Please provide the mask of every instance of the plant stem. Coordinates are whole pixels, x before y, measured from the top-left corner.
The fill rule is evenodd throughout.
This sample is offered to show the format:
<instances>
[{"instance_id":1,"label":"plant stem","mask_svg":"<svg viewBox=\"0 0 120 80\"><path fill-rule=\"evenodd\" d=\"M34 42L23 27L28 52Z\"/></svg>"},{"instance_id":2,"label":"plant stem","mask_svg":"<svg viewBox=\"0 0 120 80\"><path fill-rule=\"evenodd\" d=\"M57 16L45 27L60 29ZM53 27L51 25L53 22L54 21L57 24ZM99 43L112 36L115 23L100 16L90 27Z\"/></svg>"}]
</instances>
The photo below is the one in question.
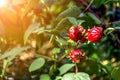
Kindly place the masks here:
<instances>
[{"instance_id":1,"label":"plant stem","mask_svg":"<svg viewBox=\"0 0 120 80\"><path fill-rule=\"evenodd\" d=\"M95 0L91 0L91 2L89 4L82 13L86 12L90 7L94 1Z\"/></svg>"},{"instance_id":2,"label":"plant stem","mask_svg":"<svg viewBox=\"0 0 120 80\"><path fill-rule=\"evenodd\" d=\"M75 66L75 70L76 76L78 72L78 68L76 63Z\"/></svg>"},{"instance_id":3,"label":"plant stem","mask_svg":"<svg viewBox=\"0 0 120 80\"><path fill-rule=\"evenodd\" d=\"M58 61L59 63L62 59L63 61L63 58L67 57L65 56L69 54L65 53Z\"/></svg>"},{"instance_id":4,"label":"plant stem","mask_svg":"<svg viewBox=\"0 0 120 80\"><path fill-rule=\"evenodd\" d=\"M86 11L87 10L93 14L102 22L99 16L92 10L91 9L90 7L94 1L94 0L91 1L89 5L88 4L86 1L87 0L79 0L79 3L83 5L85 7L89 7L84 10ZM83 12L84 12L84 11L83 10Z\"/></svg>"}]
</instances>

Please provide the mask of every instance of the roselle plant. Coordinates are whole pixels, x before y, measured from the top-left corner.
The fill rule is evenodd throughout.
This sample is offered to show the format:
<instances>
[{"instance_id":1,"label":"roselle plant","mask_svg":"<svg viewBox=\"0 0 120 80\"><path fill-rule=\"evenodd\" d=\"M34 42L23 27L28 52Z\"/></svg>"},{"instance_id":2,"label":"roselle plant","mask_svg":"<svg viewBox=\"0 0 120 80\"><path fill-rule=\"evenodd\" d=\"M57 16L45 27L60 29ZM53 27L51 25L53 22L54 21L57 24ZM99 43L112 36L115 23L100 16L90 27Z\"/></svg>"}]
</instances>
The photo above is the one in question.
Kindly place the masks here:
<instances>
[{"instance_id":1,"label":"roselle plant","mask_svg":"<svg viewBox=\"0 0 120 80\"><path fill-rule=\"evenodd\" d=\"M120 61L120 35L119 37L120 31L120 7L119 0L19 0L21 1L15 0L1 0L0 3L0 80L12 80L10 79L17 80L120 80L120 69L119 65ZM4 5L1 1L6 1Z\"/></svg>"}]
</instances>

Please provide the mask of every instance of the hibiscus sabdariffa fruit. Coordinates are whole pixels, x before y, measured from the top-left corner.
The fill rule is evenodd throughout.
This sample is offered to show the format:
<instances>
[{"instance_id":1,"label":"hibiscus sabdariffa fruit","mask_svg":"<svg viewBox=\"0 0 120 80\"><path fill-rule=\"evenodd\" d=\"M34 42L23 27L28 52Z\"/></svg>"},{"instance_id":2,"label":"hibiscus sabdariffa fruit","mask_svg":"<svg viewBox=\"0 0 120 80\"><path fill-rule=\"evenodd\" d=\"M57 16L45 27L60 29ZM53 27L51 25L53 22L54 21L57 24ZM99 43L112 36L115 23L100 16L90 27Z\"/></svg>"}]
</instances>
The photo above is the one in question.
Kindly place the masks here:
<instances>
[{"instance_id":1,"label":"hibiscus sabdariffa fruit","mask_svg":"<svg viewBox=\"0 0 120 80\"><path fill-rule=\"evenodd\" d=\"M81 26L73 26L69 28L68 33L69 38L77 42L78 40L82 43L86 41L87 40L85 35L87 34L87 30L85 29Z\"/></svg>"},{"instance_id":2,"label":"hibiscus sabdariffa fruit","mask_svg":"<svg viewBox=\"0 0 120 80\"><path fill-rule=\"evenodd\" d=\"M73 62L78 63L84 60L85 60L86 55L85 54L82 50L78 49L73 49L75 50L72 50L70 54L70 58Z\"/></svg>"},{"instance_id":3,"label":"hibiscus sabdariffa fruit","mask_svg":"<svg viewBox=\"0 0 120 80\"><path fill-rule=\"evenodd\" d=\"M101 27L93 27L95 28L91 28L88 32L88 41L95 42L99 41L100 40L102 36L103 30Z\"/></svg>"},{"instance_id":4,"label":"hibiscus sabdariffa fruit","mask_svg":"<svg viewBox=\"0 0 120 80\"><path fill-rule=\"evenodd\" d=\"M80 32L78 27L77 26L73 26L69 28L68 33L69 38L75 41L78 41L81 37L81 32Z\"/></svg>"}]
</instances>

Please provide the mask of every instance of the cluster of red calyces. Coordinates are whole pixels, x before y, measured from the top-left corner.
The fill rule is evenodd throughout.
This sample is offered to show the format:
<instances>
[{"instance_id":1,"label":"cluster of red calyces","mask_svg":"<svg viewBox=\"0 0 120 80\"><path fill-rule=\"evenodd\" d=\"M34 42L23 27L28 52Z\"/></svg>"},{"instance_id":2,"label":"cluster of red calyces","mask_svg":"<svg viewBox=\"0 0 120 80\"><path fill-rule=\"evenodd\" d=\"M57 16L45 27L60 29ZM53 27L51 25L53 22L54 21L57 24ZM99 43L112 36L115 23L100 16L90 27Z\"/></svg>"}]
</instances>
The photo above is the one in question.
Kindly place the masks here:
<instances>
[{"instance_id":1,"label":"cluster of red calyces","mask_svg":"<svg viewBox=\"0 0 120 80\"><path fill-rule=\"evenodd\" d=\"M81 26L72 26L68 31L68 35L71 40L72 38L72 40L77 42L78 41L82 43L83 43L88 40L88 41L92 42L96 42L100 40L102 37L103 29L100 27L96 27L92 28L89 30L88 31ZM85 54L82 50L77 49L73 49L75 50L72 50L70 54L70 58L73 62L78 63L84 60L86 55Z\"/></svg>"}]
</instances>

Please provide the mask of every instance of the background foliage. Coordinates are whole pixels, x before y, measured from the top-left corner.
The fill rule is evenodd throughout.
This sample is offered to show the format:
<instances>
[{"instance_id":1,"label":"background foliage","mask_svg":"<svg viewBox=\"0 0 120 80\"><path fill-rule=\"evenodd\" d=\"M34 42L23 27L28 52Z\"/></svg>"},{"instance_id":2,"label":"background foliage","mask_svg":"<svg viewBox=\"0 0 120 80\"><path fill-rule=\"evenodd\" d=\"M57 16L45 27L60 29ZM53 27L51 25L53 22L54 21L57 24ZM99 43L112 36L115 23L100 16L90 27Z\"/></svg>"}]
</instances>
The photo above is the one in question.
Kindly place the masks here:
<instances>
[{"instance_id":1,"label":"background foliage","mask_svg":"<svg viewBox=\"0 0 120 80\"><path fill-rule=\"evenodd\" d=\"M7 5L0 7L0 67L1 79L7 79L12 78L16 80L120 80L120 52L120 26L120 0L8 0ZM74 41L70 40L67 33L70 27L75 24L79 24L82 23L82 25L85 29L89 29L95 26L101 26L104 30L104 34L102 38L99 42L93 43L86 43L78 45L78 49L83 49L87 56L86 60L77 64L78 68L78 75L75 74L75 65L69 58L69 54L73 47L77 45Z\"/></svg>"}]
</instances>

